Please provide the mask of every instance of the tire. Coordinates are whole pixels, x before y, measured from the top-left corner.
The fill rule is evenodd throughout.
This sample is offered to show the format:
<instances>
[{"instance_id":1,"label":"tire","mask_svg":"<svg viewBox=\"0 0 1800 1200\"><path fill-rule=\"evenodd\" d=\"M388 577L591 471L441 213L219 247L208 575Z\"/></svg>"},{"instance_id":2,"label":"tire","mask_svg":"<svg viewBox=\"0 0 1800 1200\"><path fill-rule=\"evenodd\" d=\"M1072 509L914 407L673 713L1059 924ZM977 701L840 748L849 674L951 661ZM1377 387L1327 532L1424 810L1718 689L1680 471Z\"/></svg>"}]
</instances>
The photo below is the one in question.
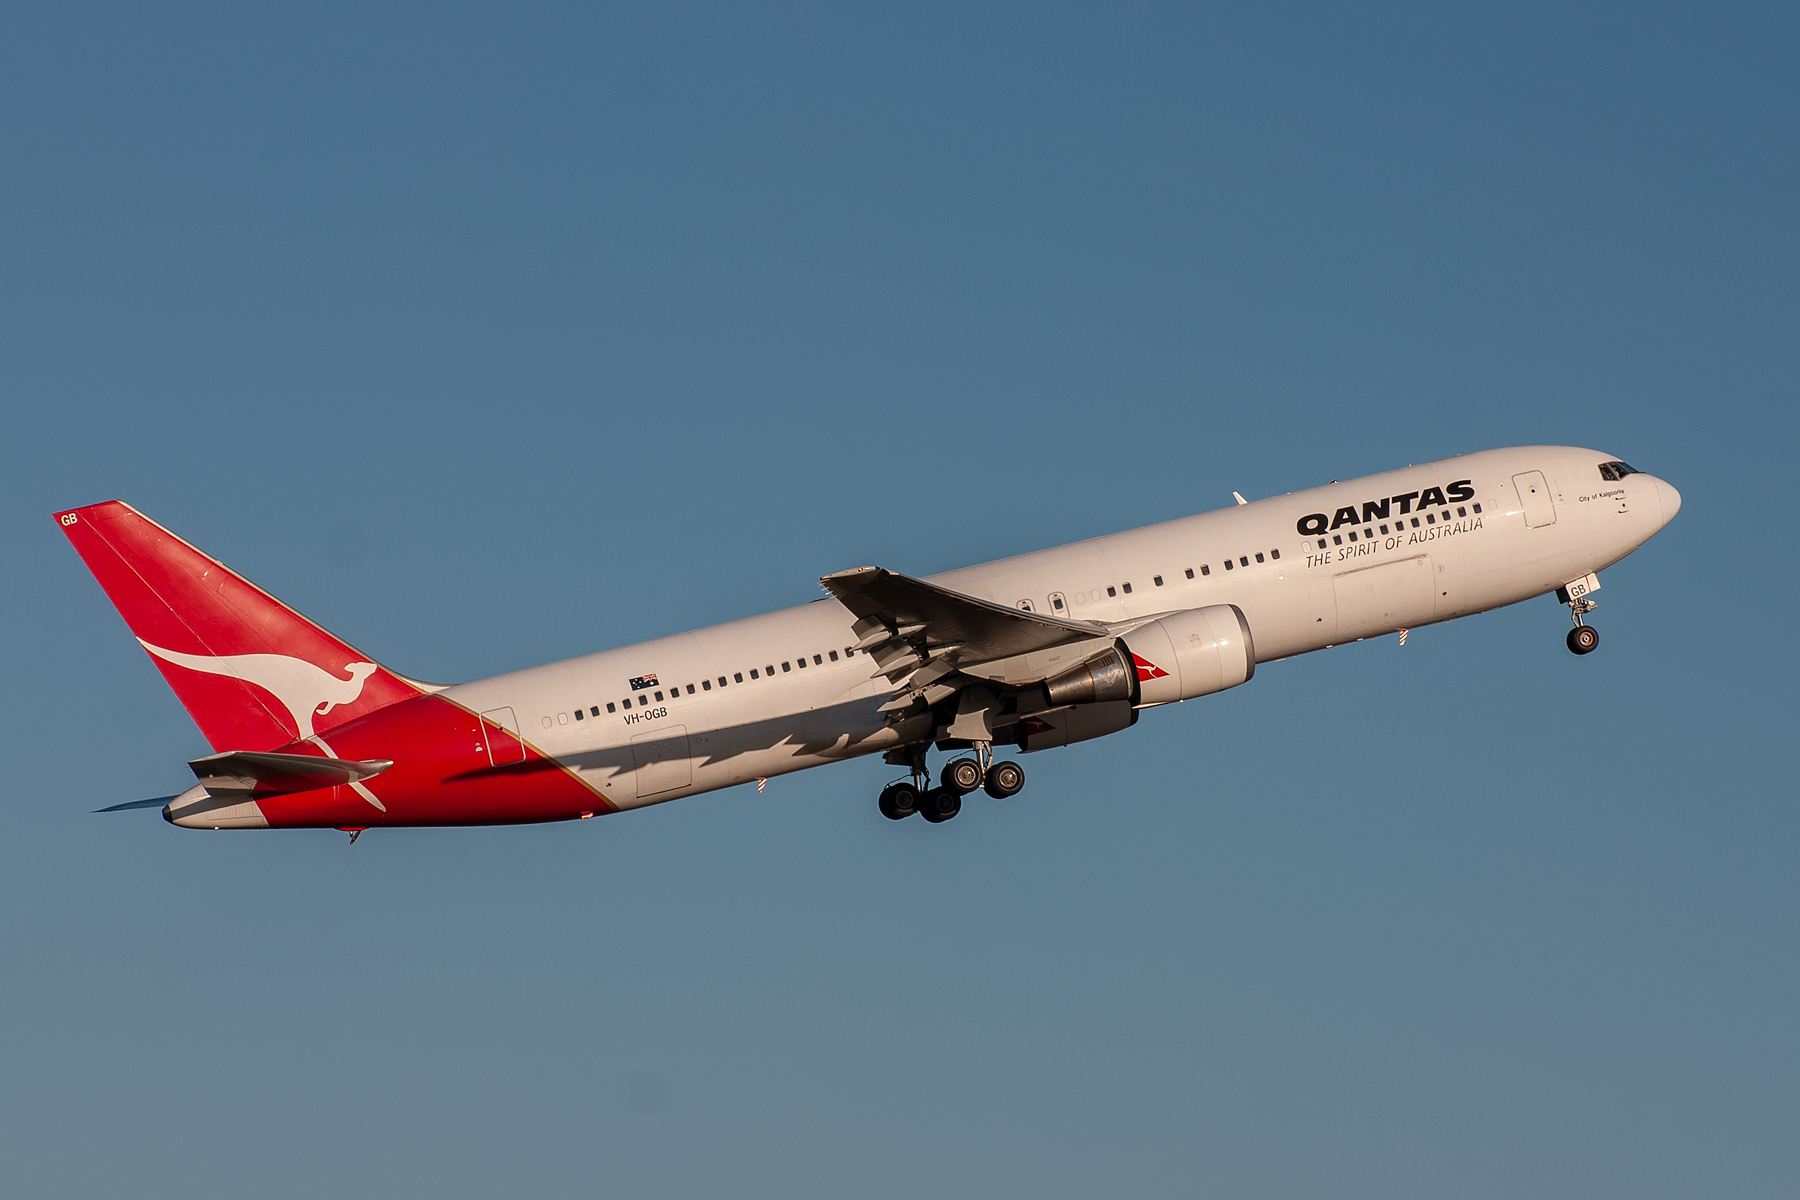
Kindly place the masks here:
<instances>
[{"instance_id":1,"label":"tire","mask_svg":"<svg viewBox=\"0 0 1800 1200\"><path fill-rule=\"evenodd\" d=\"M917 788L911 784L902 782L890 785L881 792L878 801L878 806L882 814L892 820L902 820L914 814L919 808L920 795Z\"/></svg>"},{"instance_id":2,"label":"tire","mask_svg":"<svg viewBox=\"0 0 1800 1200\"><path fill-rule=\"evenodd\" d=\"M1570 651L1578 655L1584 655L1590 653L1597 648L1599 640L1598 632L1592 626L1582 625L1571 629L1566 639L1566 643Z\"/></svg>"},{"instance_id":3,"label":"tire","mask_svg":"<svg viewBox=\"0 0 1800 1200\"><path fill-rule=\"evenodd\" d=\"M952 819L961 811L961 797L951 789L939 787L929 790L921 799L919 807L920 814L930 823L939 823Z\"/></svg>"},{"instance_id":4,"label":"tire","mask_svg":"<svg viewBox=\"0 0 1800 1200\"><path fill-rule=\"evenodd\" d=\"M988 795L996 799L1004 799L1015 795L1023 788L1025 781L1025 774L1021 765L1009 760L992 764L988 770L984 788Z\"/></svg>"},{"instance_id":5,"label":"tire","mask_svg":"<svg viewBox=\"0 0 1800 1200\"><path fill-rule=\"evenodd\" d=\"M983 785L983 774L979 761L969 758L959 758L947 763L942 770L940 780L942 787L962 795L972 792Z\"/></svg>"}]
</instances>

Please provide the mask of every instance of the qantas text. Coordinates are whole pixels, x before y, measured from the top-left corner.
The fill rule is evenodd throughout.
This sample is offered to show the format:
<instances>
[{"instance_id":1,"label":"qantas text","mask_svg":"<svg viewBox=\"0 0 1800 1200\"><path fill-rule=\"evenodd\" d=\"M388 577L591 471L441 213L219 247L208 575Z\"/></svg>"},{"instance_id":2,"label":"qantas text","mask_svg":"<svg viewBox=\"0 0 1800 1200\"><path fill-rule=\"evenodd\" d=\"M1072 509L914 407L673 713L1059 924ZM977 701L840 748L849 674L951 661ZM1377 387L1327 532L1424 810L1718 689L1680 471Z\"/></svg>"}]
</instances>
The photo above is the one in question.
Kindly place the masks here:
<instances>
[{"instance_id":1,"label":"qantas text","mask_svg":"<svg viewBox=\"0 0 1800 1200\"><path fill-rule=\"evenodd\" d=\"M1390 519L1390 513L1401 515L1416 511L1422 512L1432 506L1446 506L1452 503L1469 501L1476 495L1469 479L1462 479L1441 488L1436 487L1375 500L1363 501L1359 510L1352 506L1341 507L1332 515L1313 513L1299 519L1296 524L1297 532L1307 536L1316 536L1343 526Z\"/></svg>"}]
</instances>

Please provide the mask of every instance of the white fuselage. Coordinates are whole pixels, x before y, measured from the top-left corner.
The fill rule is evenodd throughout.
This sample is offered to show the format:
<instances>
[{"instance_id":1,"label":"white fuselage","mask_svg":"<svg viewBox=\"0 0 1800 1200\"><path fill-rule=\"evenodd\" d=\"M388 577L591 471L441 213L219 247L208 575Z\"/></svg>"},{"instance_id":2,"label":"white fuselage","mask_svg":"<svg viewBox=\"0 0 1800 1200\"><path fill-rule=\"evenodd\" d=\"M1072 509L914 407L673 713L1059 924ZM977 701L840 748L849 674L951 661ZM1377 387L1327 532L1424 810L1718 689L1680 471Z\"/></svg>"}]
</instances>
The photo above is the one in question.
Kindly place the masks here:
<instances>
[{"instance_id":1,"label":"white fuselage","mask_svg":"<svg viewBox=\"0 0 1800 1200\"><path fill-rule=\"evenodd\" d=\"M1247 618L1259 663L1500 607L1547 593L1624 558L1671 519L1680 497L1668 484L1642 473L1606 481L1598 468L1610 456L1574 447L1534 446L1481 452L1213 511L932 576L930 582L983 600L1101 624L1121 632L1159 615L1211 605L1236 604ZM535 747L576 771L622 809L650 804L895 747L917 733L885 726L878 710L893 688L864 654L851 654L853 615L827 596L809 604L448 688L443 696L476 712L495 712ZM1469 498L1419 508L1420 497L1466 479ZM630 681L651 676L657 682L634 688Z\"/></svg>"}]
</instances>

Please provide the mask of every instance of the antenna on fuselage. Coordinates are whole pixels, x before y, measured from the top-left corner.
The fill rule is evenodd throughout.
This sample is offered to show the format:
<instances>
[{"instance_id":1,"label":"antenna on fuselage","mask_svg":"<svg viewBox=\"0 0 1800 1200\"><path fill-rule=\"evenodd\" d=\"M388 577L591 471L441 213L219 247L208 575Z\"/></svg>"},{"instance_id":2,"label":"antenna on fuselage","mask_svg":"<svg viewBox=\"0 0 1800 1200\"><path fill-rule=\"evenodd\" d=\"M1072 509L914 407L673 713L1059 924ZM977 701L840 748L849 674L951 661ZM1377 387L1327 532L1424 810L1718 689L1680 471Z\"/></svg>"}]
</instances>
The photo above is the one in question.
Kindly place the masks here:
<instances>
[{"instance_id":1,"label":"antenna on fuselage","mask_svg":"<svg viewBox=\"0 0 1800 1200\"><path fill-rule=\"evenodd\" d=\"M1250 503L1235 490L1232 493L1232 494L1237 504L1241 506Z\"/></svg>"}]
</instances>

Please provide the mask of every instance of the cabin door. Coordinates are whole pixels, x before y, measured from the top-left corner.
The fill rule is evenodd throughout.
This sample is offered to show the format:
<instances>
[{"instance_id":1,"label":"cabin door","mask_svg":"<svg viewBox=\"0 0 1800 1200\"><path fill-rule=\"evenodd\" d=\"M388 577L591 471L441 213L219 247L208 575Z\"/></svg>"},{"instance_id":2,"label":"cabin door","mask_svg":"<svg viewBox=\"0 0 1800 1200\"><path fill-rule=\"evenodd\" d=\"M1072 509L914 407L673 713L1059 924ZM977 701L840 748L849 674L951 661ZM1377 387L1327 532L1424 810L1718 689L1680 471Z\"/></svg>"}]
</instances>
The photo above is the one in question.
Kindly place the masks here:
<instances>
[{"instance_id":1,"label":"cabin door","mask_svg":"<svg viewBox=\"0 0 1800 1200\"><path fill-rule=\"evenodd\" d=\"M1545 476L1537 470L1514 475L1513 480L1528 527L1539 527L1554 523L1557 519Z\"/></svg>"}]
</instances>

